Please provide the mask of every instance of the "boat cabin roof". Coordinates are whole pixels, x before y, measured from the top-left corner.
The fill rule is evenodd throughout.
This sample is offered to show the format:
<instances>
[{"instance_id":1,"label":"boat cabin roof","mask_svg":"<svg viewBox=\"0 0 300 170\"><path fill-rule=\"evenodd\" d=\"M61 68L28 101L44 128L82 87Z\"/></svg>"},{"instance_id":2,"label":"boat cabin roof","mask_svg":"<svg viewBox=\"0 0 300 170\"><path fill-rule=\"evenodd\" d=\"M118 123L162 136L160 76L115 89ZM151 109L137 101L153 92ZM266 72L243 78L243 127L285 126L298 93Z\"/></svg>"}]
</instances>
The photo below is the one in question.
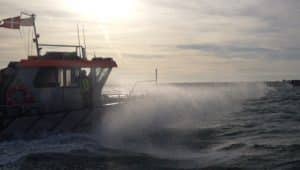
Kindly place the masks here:
<instances>
[{"instance_id":1,"label":"boat cabin roof","mask_svg":"<svg viewBox=\"0 0 300 170\"><path fill-rule=\"evenodd\" d=\"M22 67L37 68L45 67L64 68L86 68L86 67L90 68L95 67L108 68L117 67L117 65L115 61L111 58L94 58L90 60L78 57L75 53L61 52L49 52L44 55L45 56L37 57L32 56L25 60L21 60L20 62L20 66Z\"/></svg>"},{"instance_id":2,"label":"boat cabin roof","mask_svg":"<svg viewBox=\"0 0 300 170\"><path fill-rule=\"evenodd\" d=\"M41 60L37 59L21 60L20 62L20 66L29 68L27 67L35 68L46 67L65 68L73 68L95 67L108 68L117 67L117 65L113 59L109 58L97 58L95 59L90 60L78 59L74 60L62 59L49 59Z\"/></svg>"}]
</instances>

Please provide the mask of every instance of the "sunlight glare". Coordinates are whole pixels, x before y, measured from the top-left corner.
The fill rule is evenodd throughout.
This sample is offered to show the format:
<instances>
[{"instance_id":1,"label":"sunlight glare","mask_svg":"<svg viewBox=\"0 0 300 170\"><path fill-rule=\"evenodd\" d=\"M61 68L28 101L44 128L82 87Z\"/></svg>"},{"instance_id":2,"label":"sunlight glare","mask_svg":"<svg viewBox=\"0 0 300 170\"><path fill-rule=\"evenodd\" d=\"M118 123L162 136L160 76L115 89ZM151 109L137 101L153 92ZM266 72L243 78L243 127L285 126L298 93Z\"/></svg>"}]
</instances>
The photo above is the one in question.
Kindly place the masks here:
<instances>
[{"instance_id":1,"label":"sunlight glare","mask_svg":"<svg viewBox=\"0 0 300 170\"><path fill-rule=\"evenodd\" d=\"M131 15L135 5L134 0L80 0L74 1L68 0L67 4L69 8L74 11L79 13L82 15L90 17L96 17L104 21L116 19L128 19Z\"/></svg>"}]
</instances>

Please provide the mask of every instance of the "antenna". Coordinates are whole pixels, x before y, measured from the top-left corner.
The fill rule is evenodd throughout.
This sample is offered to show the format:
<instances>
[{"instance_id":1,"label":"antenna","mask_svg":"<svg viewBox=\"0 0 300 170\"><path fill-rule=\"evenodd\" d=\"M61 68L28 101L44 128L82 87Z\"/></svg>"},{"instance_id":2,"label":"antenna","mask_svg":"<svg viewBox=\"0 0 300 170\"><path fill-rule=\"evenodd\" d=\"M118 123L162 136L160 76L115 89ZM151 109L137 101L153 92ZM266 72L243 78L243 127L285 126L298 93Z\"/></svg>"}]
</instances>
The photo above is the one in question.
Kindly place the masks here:
<instances>
[{"instance_id":1,"label":"antenna","mask_svg":"<svg viewBox=\"0 0 300 170\"><path fill-rule=\"evenodd\" d=\"M83 55L85 59L86 57L86 43L85 32L84 25L82 28L83 39L84 47L83 53L85 53Z\"/></svg>"},{"instance_id":2,"label":"antenna","mask_svg":"<svg viewBox=\"0 0 300 170\"><path fill-rule=\"evenodd\" d=\"M80 37L79 29L79 26L77 23L77 33L78 43L78 47L80 47L75 49L77 49L80 56L84 55L82 53L81 47L80 49L81 46Z\"/></svg>"},{"instance_id":3,"label":"antenna","mask_svg":"<svg viewBox=\"0 0 300 170\"><path fill-rule=\"evenodd\" d=\"M81 46L80 37L79 29L79 25L77 23L77 35L78 41L78 45Z\"/></svg>"},{"instance_id":4,"label":"antenna","mask_svg":"<svg viewBox=\"0 0 300 170\"><path fill-rule=\"evenodd\" d=\"M86 48L86 43L85 30L83 25L82 30L83 38L84 48Z\"/></svg>"}]
</instances>

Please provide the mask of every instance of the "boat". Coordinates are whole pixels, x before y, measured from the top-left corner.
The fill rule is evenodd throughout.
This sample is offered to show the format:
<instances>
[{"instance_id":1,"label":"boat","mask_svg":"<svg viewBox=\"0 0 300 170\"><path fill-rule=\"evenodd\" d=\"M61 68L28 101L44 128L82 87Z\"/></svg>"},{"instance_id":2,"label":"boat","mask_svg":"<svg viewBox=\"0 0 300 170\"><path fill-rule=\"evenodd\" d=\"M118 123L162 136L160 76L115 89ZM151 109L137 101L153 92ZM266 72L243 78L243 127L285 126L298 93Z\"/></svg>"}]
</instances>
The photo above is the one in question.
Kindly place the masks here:
<instances>
[{"instance_id":1,"label":"boat","mask_svg":"<svg viewBox=\"0 0 300 170\"><path fill-rule=\"evenodd\" d=\"M293 87L297 87L300 86L300 80L288 80L287 82L293 86Z\"/></svg>"},{"instance_id":2,"label":"boat","mask_svg":"<svg viewBox=\"0 0 300 170\"><path fill-rule=\"evenodd\" d=\"M43 44L39 43L39 35L36 30L35 23L35 15L31 14L21 13L29 17L25 18L17 17L2 20L0 27L13 29L17 29L21 26L33 26L34 30L34 37L33 41L36 47L36 55L28 57L19 61L12 61L4 68L0 69L0 141L17 138L25 138L56 133L85 131L90 129L97 124L105 110L115 107L119 103L112 99L102 94L102 90L113 68L117 68L117 63L111 58L104 58L92 56L90 60L86 55L86 47L81 45L73 45ZM80 74L85 71L90 82L89 102L87 106L85 99L82 96L82 88L80 84ZM59 48L71 48L75 51L61 52L63 51L47 51L42 54L42 50L46 47Z\"/></svg>"}]
</instances>

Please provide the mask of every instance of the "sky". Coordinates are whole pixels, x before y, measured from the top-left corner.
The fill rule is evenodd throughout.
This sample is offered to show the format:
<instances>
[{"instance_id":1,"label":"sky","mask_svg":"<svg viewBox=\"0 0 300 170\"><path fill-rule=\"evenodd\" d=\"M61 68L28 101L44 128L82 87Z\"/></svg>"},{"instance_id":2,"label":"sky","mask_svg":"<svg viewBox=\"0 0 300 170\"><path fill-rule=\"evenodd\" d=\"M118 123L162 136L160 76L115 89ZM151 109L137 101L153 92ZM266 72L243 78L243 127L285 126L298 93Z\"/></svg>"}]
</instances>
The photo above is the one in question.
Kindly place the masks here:
<instances>
[{"instance_id":1,"label":"sky","mask_svg":"<svg viewBox=\"0 0 300 170\"><path fill-rule=\"evenodd\" d=\"M0 19L19 15L20 11L32 12L37 15L37 26L41 43L77 44L77 24L85 29L87 49L89 55L112 57L117 61L119 67L114 70L110 78L110 83L131 83L137 81L154 79L154 68L159 68L159 82L206 82L251 81L299 79L300 65L300 0L189 0L185 1L179 0L62 0L29 0L25 1L15 0L0 0ZM30 29L12 30L1 28L0 33L0 66L4 67L10 60L19 60L26 57L28 53L28 37Z\"/></svg>"}]
</instances>

